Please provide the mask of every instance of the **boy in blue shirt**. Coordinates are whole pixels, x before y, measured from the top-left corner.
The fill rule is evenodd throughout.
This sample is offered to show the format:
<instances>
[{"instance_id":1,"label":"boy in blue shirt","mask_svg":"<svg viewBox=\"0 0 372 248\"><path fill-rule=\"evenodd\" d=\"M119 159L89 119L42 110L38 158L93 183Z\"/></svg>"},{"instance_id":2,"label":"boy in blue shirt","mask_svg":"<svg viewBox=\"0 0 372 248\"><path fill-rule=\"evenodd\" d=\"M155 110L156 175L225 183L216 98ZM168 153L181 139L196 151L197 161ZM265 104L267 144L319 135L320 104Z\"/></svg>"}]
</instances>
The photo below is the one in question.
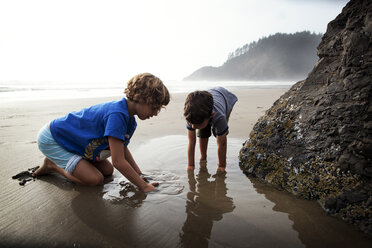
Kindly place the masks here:
<instances>
[{"instance_id":1,"label":"boy in blue shirt","mask_svg":"<svg viewBox=\"0 0 372 248\"><path fill-rule=\"evenodd\" d=\"M218 171L222 172L226 172L227 135L228 133L228 120L234 105L238 100L236 96L222 87L218 87L205 91L195 91L189 94L186 99L184 109L184 115L187 121L188 137L188 170L193 170L195 167L194 157L195 153L196 135L199 139L199 146L201 155L200 162L205 164L207 157L208 140L212 133L217 138L218 166Z\"/></svg>"},{"instance_id":2,"label":"boy in blue shirt","mask_svg":"<svg viewBox=\"0 0 372 248\"><path fill-rule=\"evenodd\" d=\"M134 115L143 120L156 116L164 106L168 104L170 99L169 92L160 79L149 73L143 73L134 77L128 82L127 87L124 91L127 97L117 101L103 103L86 108L76 112L72 112L63 117L54 120L47 124L39 131L37 140L39 148L46 157L43 164L33 175L37 176L52 172L56 172L64 176L73 182L83 185L99 185L103 183L104 176L110 176L115 168L142 191L147 192L154 190L157 183L146 183L141 176L141 171L128 149L128 145L137 125ZM112 158L112 164L106 159L110 154Z\"/></svg>"}]
</instances>

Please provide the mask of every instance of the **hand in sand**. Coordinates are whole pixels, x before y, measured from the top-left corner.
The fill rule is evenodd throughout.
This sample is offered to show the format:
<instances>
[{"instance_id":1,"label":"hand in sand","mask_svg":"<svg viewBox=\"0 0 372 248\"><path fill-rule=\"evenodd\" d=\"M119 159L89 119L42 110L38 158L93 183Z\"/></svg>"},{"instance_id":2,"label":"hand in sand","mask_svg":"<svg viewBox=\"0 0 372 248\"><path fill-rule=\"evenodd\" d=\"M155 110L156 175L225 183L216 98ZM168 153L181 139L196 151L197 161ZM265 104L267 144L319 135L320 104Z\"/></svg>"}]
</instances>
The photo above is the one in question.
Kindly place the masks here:
<instances>
[{"instance_id":1,"label":"hand in sand","mask_svg":"<svg viewBox=\"0 0 372 248\"><path fill-rule=\"evenodd\" d=\"M147 184L143 189L142 187L141 191L147 193L145 192L150 192L156 189L157 186L158 188L159 184L158 182L154 182Z\"/></svg>"}]
</instances>

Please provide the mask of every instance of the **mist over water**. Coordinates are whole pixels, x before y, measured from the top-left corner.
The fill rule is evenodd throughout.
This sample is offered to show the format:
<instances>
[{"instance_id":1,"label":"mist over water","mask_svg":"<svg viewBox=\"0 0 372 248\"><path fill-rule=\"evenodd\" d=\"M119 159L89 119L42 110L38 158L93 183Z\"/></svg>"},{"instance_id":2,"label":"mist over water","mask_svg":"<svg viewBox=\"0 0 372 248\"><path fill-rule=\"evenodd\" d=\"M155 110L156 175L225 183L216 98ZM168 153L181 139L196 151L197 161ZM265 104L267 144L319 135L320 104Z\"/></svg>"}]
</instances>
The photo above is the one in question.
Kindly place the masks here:
<instances>
[{"instance_id":1,"label":"mist over water","mask_svg":"<svg viewBox=\"0 0 372 248\"><path fill-rule=\"evenodd\" d=\"M296 82L284 81L171 81L167 84L166 84L170 91L174 93L185 93L196 90L206 90L213 87L221 86L226 88L229 90L235 90L258 89L277 89L288 88Z\"/></svg>"},{"instance_id":2,"label":"mist over water","mask_svg":"<svg viewBox=\"0 0 372 248\"><path fill-rule=\"evenodd\" d=\"M42 82L20 82L16 81L14 82L0 82L0 102L30 101L37 100L66 99L90 98L99 97L103 97L118 96L123 93L124 88L118 83L110 83L98 82L94 83L78 82L48 82L50 81Z\"/></svg>"},{"instance_id":3,"label":"mist over water","mask_svg":"<svg viewBox=\"0 0 372 248\"><path fill-rule=\"evenodd\" d=\"M0 82L0 102L8 102L25 101L40 100L63 99L93 98L100 97L119 97L124 95L123 92L126 86L126 81L120 82L58 82L54 81L36 82L13 81L9 82ZM288 88L296 82L255 81L190 81L162 80L170 92L171 93L185 93L197 90L205 90L213 87L220 86L224 87L230 90L248 89L283 88Z\"/></svg>"}]
</instances>

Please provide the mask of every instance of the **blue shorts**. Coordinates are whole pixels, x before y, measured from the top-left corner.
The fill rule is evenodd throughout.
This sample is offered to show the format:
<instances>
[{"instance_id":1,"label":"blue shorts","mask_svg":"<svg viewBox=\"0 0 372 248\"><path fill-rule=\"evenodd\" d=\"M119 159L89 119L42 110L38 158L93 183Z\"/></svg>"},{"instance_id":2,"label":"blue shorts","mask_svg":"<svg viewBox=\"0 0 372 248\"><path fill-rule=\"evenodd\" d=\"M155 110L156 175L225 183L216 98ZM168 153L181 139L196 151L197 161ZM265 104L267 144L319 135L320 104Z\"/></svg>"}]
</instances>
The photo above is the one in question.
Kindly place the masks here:
<instances>
[{"instance_id":1,"label":"blue shorts","mask_svg":"<svg viewBox=\"0 0 372 248\"><path fill-rule=\"evenodd\" d=\"M49 123L42 128L40 130L37 136L37 141L39 149L43 154L57 165L65 170L70 174L72 174L75 168L78 163L82 158L81 156L71 153L66 150L57 143L53 137L50 130Z\"/></svg>"}]
</instances>

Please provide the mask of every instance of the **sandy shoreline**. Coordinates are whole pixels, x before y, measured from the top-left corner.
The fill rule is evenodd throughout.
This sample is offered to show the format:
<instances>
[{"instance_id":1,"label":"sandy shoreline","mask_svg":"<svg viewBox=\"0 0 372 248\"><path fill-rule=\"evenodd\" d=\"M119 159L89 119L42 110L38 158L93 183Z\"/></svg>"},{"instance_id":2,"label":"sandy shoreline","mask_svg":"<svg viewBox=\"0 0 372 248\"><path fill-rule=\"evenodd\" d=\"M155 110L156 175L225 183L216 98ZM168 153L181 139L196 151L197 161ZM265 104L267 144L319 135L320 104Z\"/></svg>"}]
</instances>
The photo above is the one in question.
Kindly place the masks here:
<instances>
[{"instance_id":1,"label":"sandy shoreline","mask_svg":"<svg viewBox=\"0 0 372 248\"><path fill-rule=\"evenodd\" d=\"M243 247L250 242L261 247L270 247L275 244L279 247L304 247L303 243L318 242L307 234L311 222L304 221L301 216L309 213L303 212L308 208L320 219L324 218L324 223L328 223L328 219L316 204L286 196L284 205L279 201L284 196L273 197L269 190L261 188L257 190L259 183L251 183L240 171L237 165L237 153L256 121L286 90L282 89L254 89L234 92L239 98L230 117L230 130L229 137L231 144L228 159L228 175L222 180L213 177L216 161L212 153L208 166L209 173L195 171L195 176L186 174L185 122L183 116L183 105L186 94L173 94L170 104L158 116L146 121L138 121L138 127L131 141L130 148L136 160L144 170L153 173L157 180L163 182L158 193L144 195L129 186L121 187L118 183L122 178L117 172L103 187L80 187L54 175L44 177L22 187L10 177L21 171L39 165L43 158L36 145L36 134L44 124L71 111L116 98L76 99L49 101L13 102L0 107L0 155L2 159L0 166L2 177L0 181L0 246L27 247L59 247L63 246L74 247L130 247L134 245L160 247L192 246L194 239L200 241L198 247L210 245ZM343 223L333 220L328 231L323 232L339 241L340 245L346 242L342 234L347 231L352 242L363 245L366 241ZM301 210L285 210L285 214L275 211L275 205L288 209L288 198L301 205ZM115 202L105 200L108 196L106 190L116 194L119 200ZM199 234L190 235L190 229L199 228ZM207 218L200 218L205 212L214 213ZM316 233L318 241L322 239L322 233ZM293 226L292 219L302 220ZM215 150L214 140L210 146ZM273 223L267 222L268 217ZM254 243L251 237L256 237ZM250 230L249 236L245 231ZM248 210L244 206L250 206Z\"/></svg>"},{"instance_id":2,"label":"sandy shoreline","mask_svg":"<svg viewBox=\"0 0 372 248\"><path fill-rule=\"evenodd\" d=\"M96 104L107 101L121 99L117 97L103 98L71 99L51 101L47 100L39 101L11 102L4 104L0 107L2 124L0 130L0 143L12 142L34 142L38 130L47 122L56 118L64 115L69 112L73 111ZM247 138L251 129L256 121L272 104L277 99L287 90L285 89L250 89L252 90L234 91L239 100L235 105L231 115L229 124L230 128L230 137L243 137ZM161 111L159 115L148 120L142 121L137 118L138 126L132 141L136 143L136 139L142 140L142 138L185 133L185 122L183 116L183 107L186 94L181 93L171 94L171 100L168 106Z\"/></svg>"},{"instance_id":3,"label":"sandy shoreline","mask_svg":"<svg viewBox=\"0 0 372 248\"><path fill-rule=\"evenodd\" d=\"M265 110L272 106L274 101L280 97L286 90L282 89L262 90L255 90L250 90L234 92L237 96L239 100L235 105L230 117L229 126L230 128L229 137L242 138L248 138L251 129L258 118L264 114ZM183 115L184 101L187 95L179 93L171 95L171 102L165 109L161 111L159 115L149 120L142 121L138 120L138 127L135 134L135 137L140 139L144 136L149 137L154 136L156 137L165 135L182 134L186 134L185 123Z\"/></svg>"}]
</instances>

